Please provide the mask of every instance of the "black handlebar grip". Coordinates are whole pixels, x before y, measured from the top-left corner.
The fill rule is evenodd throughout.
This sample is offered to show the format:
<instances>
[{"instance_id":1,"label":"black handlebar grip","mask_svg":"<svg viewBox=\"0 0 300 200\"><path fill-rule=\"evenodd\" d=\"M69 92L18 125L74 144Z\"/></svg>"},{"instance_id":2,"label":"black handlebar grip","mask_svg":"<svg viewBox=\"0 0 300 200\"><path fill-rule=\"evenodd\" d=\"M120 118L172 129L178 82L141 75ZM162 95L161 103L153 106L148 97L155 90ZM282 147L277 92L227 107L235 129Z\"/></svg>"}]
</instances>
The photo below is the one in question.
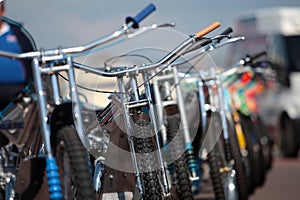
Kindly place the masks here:
<instances>
[{"instance_id":1,"label":"black handlebar grip","mask_svg":"<svg viewBox=\"0 0 300 200\"><path fill-rule=\"evenodd\" d=\"M227 35L233 31L234 30L230 27L229 27L221 33L219 34L222 35ZM218 43L222 41L221 40L224 38L219 38L217 41Z\"/></svg>"},{"instance_id":2,"label":"black handlebar grip","mask_svg":"<svg viewBox=\"0 0 300 200\"><path fill-rule=\"evenodd\" d=\"M152 4L149 4L149 5L134 17L127 17L126 20L126 24L129 24L131 22L133 23L132 27L135 28L139 28L139 22L140 22L154 11L155 11L156 7Z\"/></svg>"},{"instance_id":3,"label":"black handlebar grip","mask_svg":"<svg viewBox=\"0 0 300 200\"><path fill-rule=\"evenodd\" d=\"M251 56L252 60L255 60L262 56L266 55L267 52L265 51L263 51L256 54L252 55Z\"/></svg>"},{"instance_id":4,"label":"black handlebar grip","mask_svg":"<svg viewBox=\"0 0 300 200\"><path fill-rule=\"evenodd\" d=\"M247 64L251 63L255 60L264 55L266 55L267 52L265 51L264 51L251 55L245 55L247 56L243 59L245 62L245 64Z\"/></svg>"},{"instance_id":5,"label":"black handlebar grip","mask_svg":"<svg viewBox=\"0 0 300 200\"><path fill-rule=\"evenodd\" d=\"M233 29L230 27L227 28L227 29L223 31L220 35L228 35L228 34L233 32Z\"/></svg>"}]
</instances>

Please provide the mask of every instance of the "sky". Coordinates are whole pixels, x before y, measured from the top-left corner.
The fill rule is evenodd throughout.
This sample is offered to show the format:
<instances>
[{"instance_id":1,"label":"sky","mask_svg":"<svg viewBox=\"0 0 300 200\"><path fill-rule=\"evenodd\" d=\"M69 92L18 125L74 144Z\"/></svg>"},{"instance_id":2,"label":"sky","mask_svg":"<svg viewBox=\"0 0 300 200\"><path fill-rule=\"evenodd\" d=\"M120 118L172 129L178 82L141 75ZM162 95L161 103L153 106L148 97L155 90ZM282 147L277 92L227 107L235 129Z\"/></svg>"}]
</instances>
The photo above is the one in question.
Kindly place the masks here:
<instances>
[{"instance_id":1,"label":"sky","mask_svg":"<svg viewBox=\"0 0 300 200\"><path fill-rule=\"evenodd\" d=\"M230 26L234 26L234 21L238 13L247 10L276 6L300 6L300 0L211 0L207 1L201 0L155 0L151 1L139 0L50 0L6 0L7 8L7 16L24 24L24 25L33 36L39 48L54 48L58 46L75 46L89 42L108 34L122 26L127 16L133 16L149 4L152 3L156 6L156 11L143 21L141 25L149 25L155 22L175 21L176 25L175 29L188 34L192 34L200 30L214 21L220 21L222 30Z\"/></svg>"}]
</instances>

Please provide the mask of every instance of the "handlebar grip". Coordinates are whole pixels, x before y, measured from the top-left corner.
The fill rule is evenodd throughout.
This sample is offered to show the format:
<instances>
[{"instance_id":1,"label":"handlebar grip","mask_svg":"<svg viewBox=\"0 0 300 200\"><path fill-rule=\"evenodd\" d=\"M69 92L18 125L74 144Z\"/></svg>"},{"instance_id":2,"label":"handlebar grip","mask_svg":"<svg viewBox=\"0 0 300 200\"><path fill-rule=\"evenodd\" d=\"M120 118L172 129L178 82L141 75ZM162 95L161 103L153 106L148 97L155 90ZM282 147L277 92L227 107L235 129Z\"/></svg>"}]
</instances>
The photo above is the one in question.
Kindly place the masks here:
<instances>
[{"instance_id":1,"label":"handlebar grip","mask_svg":"<svg viewBox=\"0 0 300 200\"><path fill-rule=\"evenodd\" d=\"M266 55L268 53L265 51L264 51L251 55L252 60L255 60L262 56Z\"/></svg>"},{"instance_id":2,"label":"handlebar grip","mask_svg":"<svg viewBox=\"0 0 300 200\"><path fill-rule=\"evenodd\" d=\"M200 31L195 34L195 38L197 39L200 38L214 30L220 26L220 22L217 21L213 23Z\"/></svg>"},{"instance_id":3,"label":"handlebar grip","mask_svg":"<svg viewBox=\"0 0 300 200\"><path fill-rule=\"evenodd\" d=\"M220 33L220 35L227 35L232 32L233 32L233 29L230 27L227 28L227 29ZM216 41L219 43L220 43L222 39L223 39L225 38L220 38Z\"/></svg>"},{"instance_id":4,"label":"handlebar grip","mask_svg":"<svg viewBox=\"0 0 300 200\"><path fill-rule=\"evenodd\" d=\"M267 52L265 51L264 51L251 55L246 55L246 57L242 59L245 61L245 65L252 63L252 62L262 56L266 55Z\"/></svg>"},{"instance_id":5,"label":"handlebar grip","mask_svg":"<svg viewBox=\"0 0 300 200\"><path fill-rule=\"evenodd\" d=\"M147 7L140 12L134 17L127 17L126 20L126 24L130 23L131 22L133 23L132 27L135 28L139 28L139 22L140 22L154 11L155 11L156 7L152 4L149 4Z\"/></svg>"},{"instance_id":6,"label":"handlebar grip","mask_svg":"<svg viewBox=\"0 0 300 200\"><path fill-rule=\"evenodd\" d=\"M227 35L232 32L233 32L233 29L230 27L227 28L227 29L223 31L220 35Z\"/></svg>"}]
</instances>

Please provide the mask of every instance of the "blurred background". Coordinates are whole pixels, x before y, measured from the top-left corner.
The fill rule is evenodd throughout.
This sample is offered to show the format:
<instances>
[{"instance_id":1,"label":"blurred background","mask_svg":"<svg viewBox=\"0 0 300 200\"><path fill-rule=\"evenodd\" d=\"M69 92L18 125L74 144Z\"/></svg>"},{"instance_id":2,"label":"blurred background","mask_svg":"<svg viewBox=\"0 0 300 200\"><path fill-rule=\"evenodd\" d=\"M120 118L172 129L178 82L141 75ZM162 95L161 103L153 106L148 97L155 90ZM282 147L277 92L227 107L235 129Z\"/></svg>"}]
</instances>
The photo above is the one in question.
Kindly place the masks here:
<instances>
[{"instance_id":1,"label":"blurred background","mask_svg":"<svg viewBox=\"0 0 300 200\"><path fill-rule=\"evenodd\" d=\"M123 25L127 16L134 16L151 2L156 6L156 11L140 24L141 26L159 22L175 22L177 31L186 34L193 34L215 21L220 21L221 27L215 34L219 33L228 27L233 27L233 34L239 34L237 25L241 15L260 9L286 7L293 8L300 7L300 0L260 0L244 1L228 0L224 1L216 0L205 1L201 0L192 0L188 1L178 0L155 0L151 1L131 0L111 0L107 1L91 0L54 0L50 1L40 0L7 0L7 17L22 23L33 36L38 48L55 48L59 46L65 47L82 45L111 33ZM270 94L262 98L260 105L263 119L274 133L275 138L280 137L275 142L280 142L282 138L278 130L289 134L292 128L292 134L296 136L287 141L287 146L293 146L293 149L287 149L286 152L276 154L276 160L264 186L253 195L252 199L299 199L300 191L296 189L300 184L298 152L300 141L300 136L297 136L296 130L300 130L300 107L299 103L300 93L299 83L300 77L295 73L291 73L292 78L278 87ZM216 65L229 65L241 56L233 57L233 49L225 47L219 50L212 57ZM77 82L86 84L94 88L101 83L102 89L106 90L114 88L114 83L104 79L99 80L79 73ZM101 102L99 106L105 105L107 94L86 94L89 99L95 99L89 103ZM171 38L165 37L157 37L157 42L161 45L170 43ZM300 15L291 16L291 20L296 22L294 27L299 30L300 24ZM300 51L292 53L299 62ZM234 52L247 53L254 53L239 49ZM277 18L271 19L270 23L276 24ZM293 102L286 100L294 98ZM248 27L248 32L253 29ZM282 109L288 107L286 111ZM284 119L288 125L284 124ZM278 159L284 157L286 159Z\"/></svg>"}]
</instances>

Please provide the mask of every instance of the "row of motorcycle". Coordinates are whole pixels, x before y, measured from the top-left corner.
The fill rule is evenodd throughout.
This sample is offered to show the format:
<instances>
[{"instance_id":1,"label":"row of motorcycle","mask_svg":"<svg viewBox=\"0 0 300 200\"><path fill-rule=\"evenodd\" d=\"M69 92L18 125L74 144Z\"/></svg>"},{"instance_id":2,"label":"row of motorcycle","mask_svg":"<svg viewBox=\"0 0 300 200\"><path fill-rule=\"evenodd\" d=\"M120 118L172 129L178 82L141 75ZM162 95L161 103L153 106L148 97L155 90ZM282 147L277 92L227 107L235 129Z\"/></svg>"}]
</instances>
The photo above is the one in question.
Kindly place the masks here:
<instances>
[{"instance_id":1,"label":"row of motorcycle","mask_svg":"<svg viewBox=\"0 0 300 200\"><path fill-rule=\"evenodd\" d=\"M210 53L228 45L236 45L246 39L242 36L231 36L232 28L210 37L206 36L221 25L217 21L195 34L187 35L174 30L174 23L159 23L148 26L140 27L140 22L155 10L155 5L151 4L134 17L128 17L122 28L104 37L81 46L17 53L0 51L0 55L13 59L29 59L32 63L33 81L24 88L0 114L1 143L0 156L0 199L172 199L194 199L202 190L205 179L204 173L209 172L209 179L215 199L248 199L255 190L264 184L266 175L272 165L272 139L257 113L258 107L255 97L266 90L268 82L274 79L271 63L263 60L264 52L253 55L246 55L234 65L220 67L215 64ZM103 77L112 79L116 86L111 92L85 87L77 82L75 72L79 71L95 75L100 81ZM107 106L87 106L81 97L78 87L96 93L110 93ZM97 67L90 66L84 62L76 61L77 57L91 58L94 54L97 60ZM169 44L162 47L162 41ZM90 82L98 82L96 78Z\"/></svg>"}]
</instances>

